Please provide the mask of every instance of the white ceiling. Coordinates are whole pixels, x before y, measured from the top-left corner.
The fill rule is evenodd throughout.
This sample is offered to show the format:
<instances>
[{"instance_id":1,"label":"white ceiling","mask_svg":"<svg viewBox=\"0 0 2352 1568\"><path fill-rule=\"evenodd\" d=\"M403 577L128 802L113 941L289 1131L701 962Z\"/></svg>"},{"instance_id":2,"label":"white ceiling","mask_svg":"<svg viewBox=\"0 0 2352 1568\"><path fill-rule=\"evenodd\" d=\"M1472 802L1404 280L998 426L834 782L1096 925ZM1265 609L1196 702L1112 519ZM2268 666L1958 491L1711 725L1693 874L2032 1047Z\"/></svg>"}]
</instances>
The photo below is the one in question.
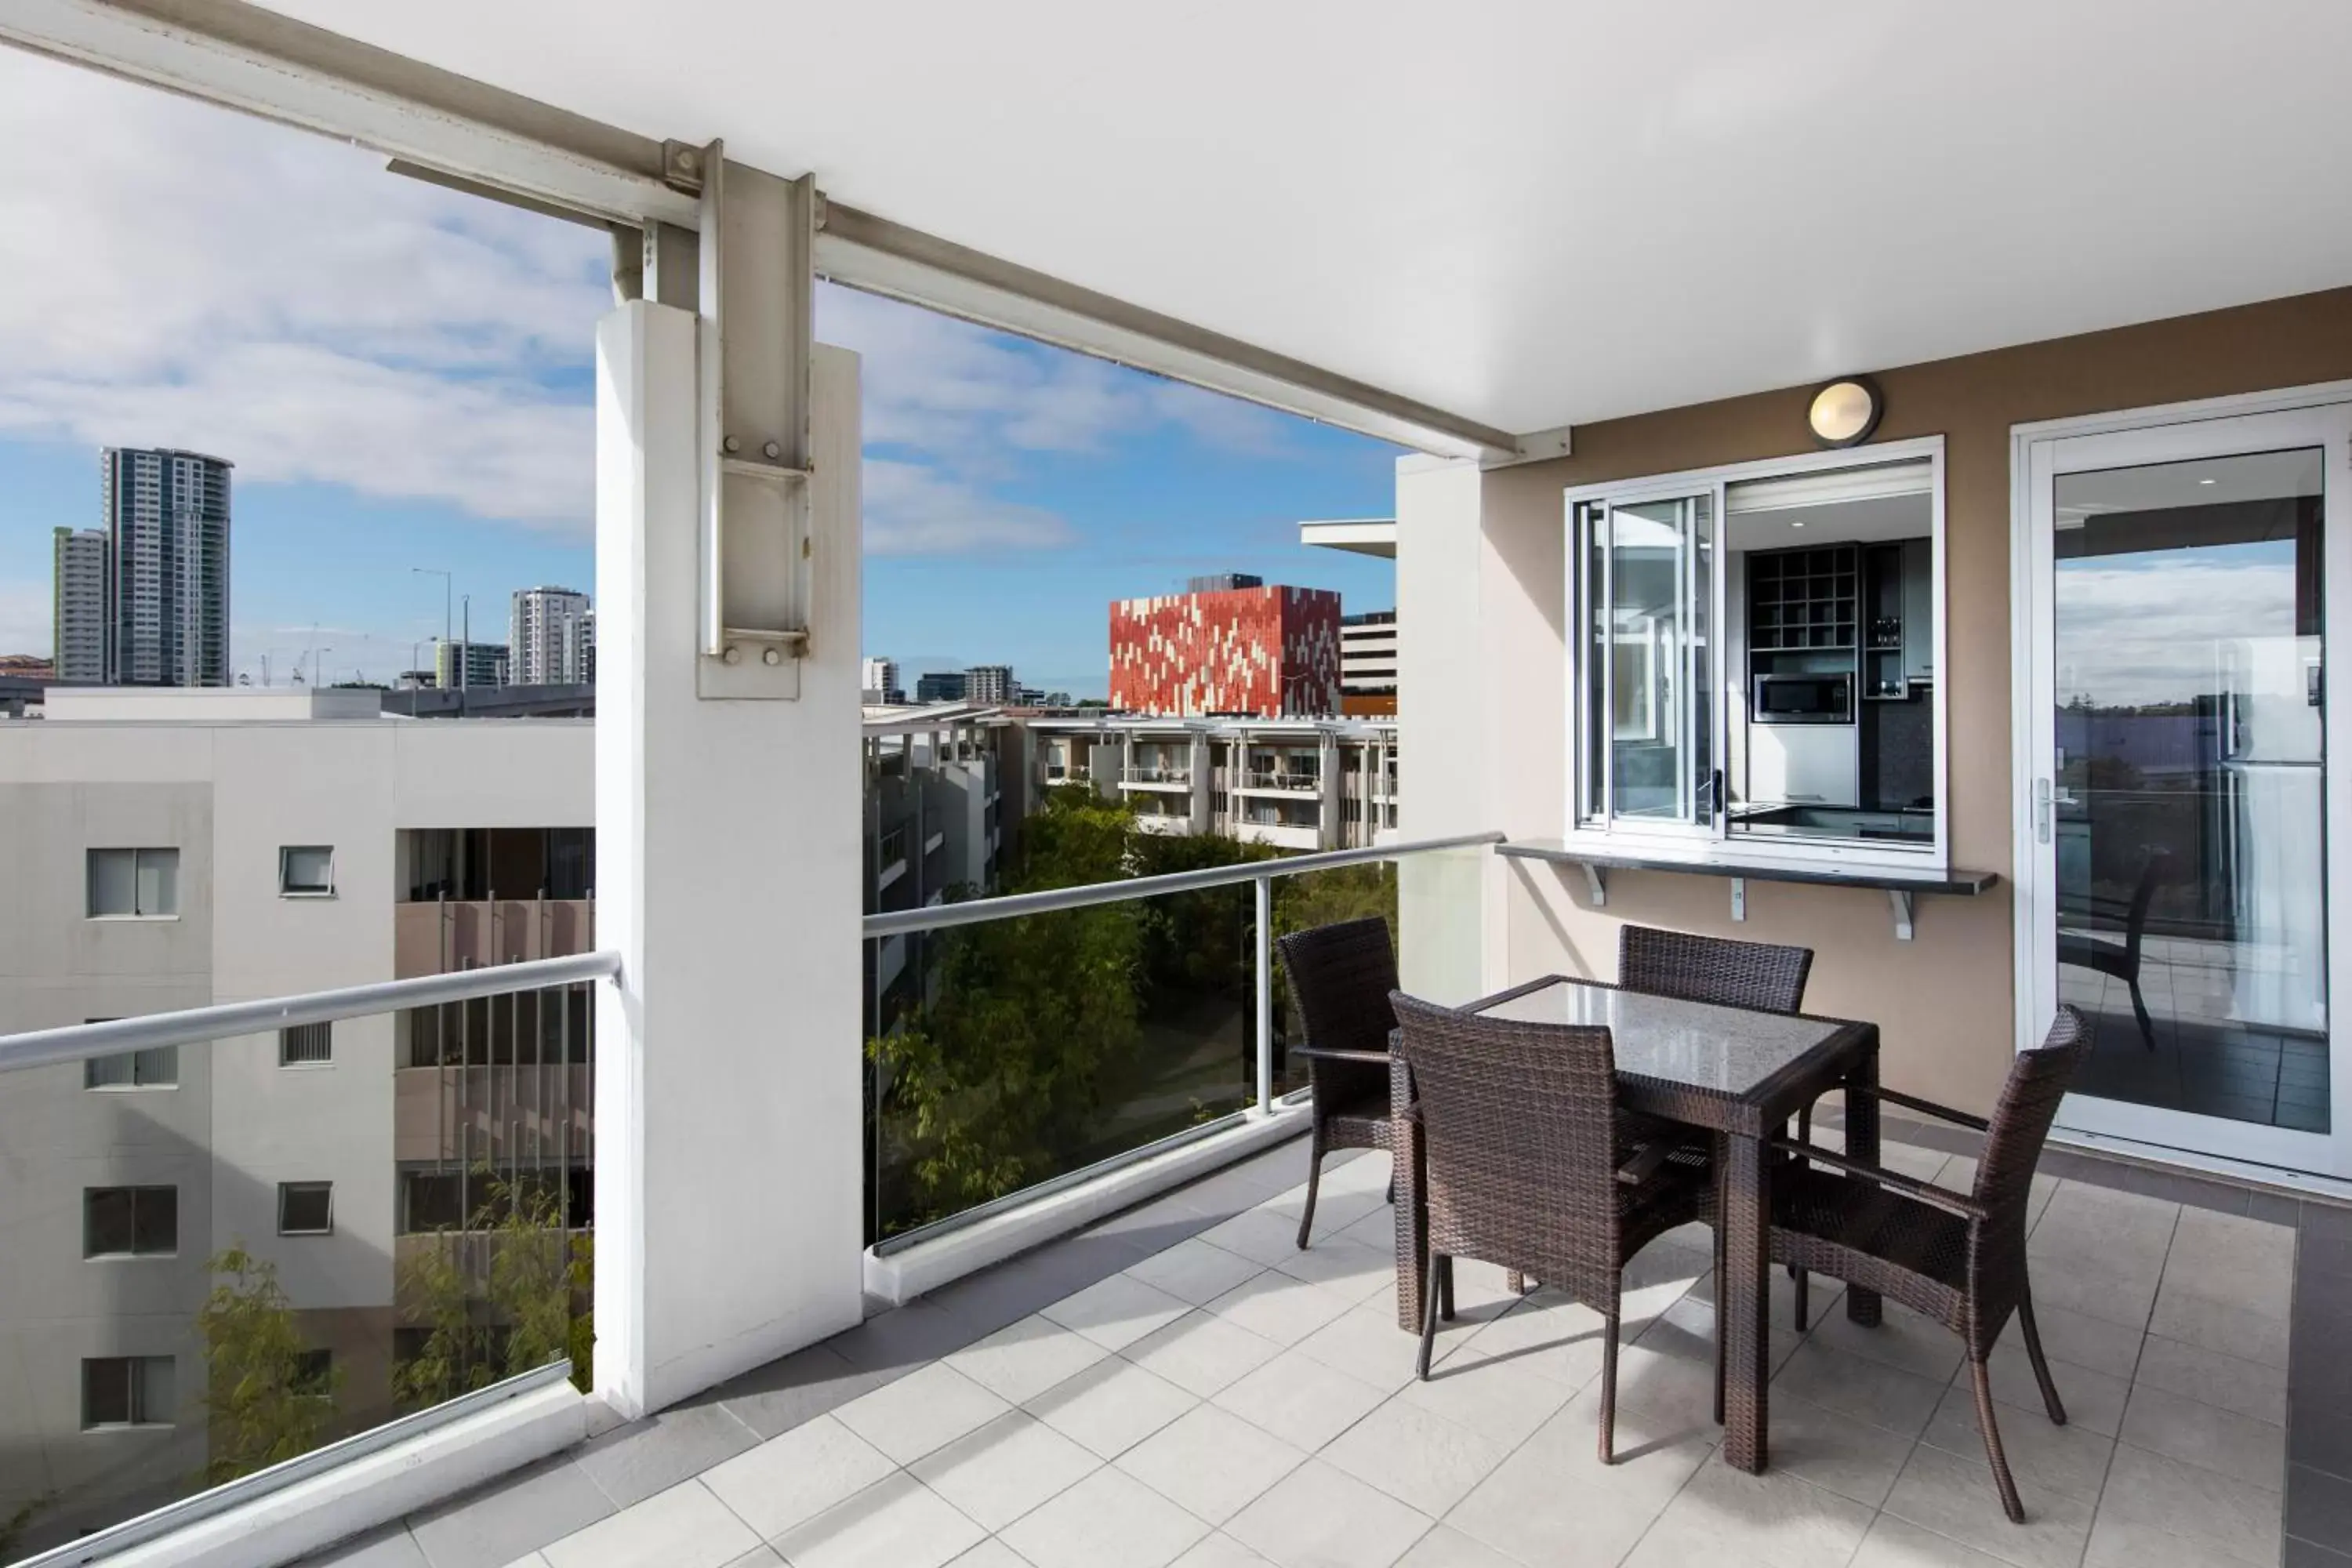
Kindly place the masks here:
<instances>
[{"instance_id":1,"label":"white ceiling","mask_svg":"<svg viewBox=\"0 0 2352 1568\"><path fill-rule=\"evenodd\" d=\"M2341 0L1792 0L1546 1L1443 7L1394 0L1213 0L1152 8L1074 0L814 5L744 0L270 0L278 10L654 137L726 138L730 156L787 175L809 169L841 201L1491 424L1521 432L2352 282L2351 117L2352 5Z\"/></svg>"}]
</instances>

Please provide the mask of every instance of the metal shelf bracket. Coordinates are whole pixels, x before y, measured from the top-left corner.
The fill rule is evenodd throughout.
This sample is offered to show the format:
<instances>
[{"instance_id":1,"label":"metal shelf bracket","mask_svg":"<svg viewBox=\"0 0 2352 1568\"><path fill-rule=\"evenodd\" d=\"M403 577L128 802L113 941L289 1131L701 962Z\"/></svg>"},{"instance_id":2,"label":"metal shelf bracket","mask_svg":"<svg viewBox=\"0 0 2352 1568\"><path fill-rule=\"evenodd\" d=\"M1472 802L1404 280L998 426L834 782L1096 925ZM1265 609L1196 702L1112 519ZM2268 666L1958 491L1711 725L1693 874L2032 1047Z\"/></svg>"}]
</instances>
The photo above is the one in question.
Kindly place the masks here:
<instances>
[{"instance_id":1,"label":"metal shelf bracket","mask_svg":"<svg viewBox=\"0 0 2352 1568\"><path fill-rule=\"evenodd\" d=\"M1887 894L1893 912L1895 940L1908 942L1914 939L1914 894L1907 889L1888 889Z\"/></svg>"}]
</instances>

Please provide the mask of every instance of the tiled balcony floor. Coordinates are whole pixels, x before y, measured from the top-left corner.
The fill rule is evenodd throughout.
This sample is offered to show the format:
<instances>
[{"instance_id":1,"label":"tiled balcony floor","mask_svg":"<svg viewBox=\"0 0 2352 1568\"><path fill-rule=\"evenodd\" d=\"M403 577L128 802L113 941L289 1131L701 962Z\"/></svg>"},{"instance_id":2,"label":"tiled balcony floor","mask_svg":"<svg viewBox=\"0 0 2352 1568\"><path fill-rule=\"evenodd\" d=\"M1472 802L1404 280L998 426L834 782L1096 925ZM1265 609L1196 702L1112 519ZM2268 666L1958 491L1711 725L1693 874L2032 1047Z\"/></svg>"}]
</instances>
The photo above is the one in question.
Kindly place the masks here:
<instances>
[{"instance_id":1,"label":"tiled balcony floor","mask_svg":"<svg viewBox=\"0 0 2352 1568\"><path fill-rule=\"evenodd\" d=\"M1709 1414L1712 1281L1704 1231L1666 1237L1638 1259L1630 1280L1615 1468L1595 1458L1599 1318L1548 1291L1512 1300L1493 1271L1466 1266L1433 1381L1412 1380L1413 1337L1395 1327L1384 1155L1328 1165L1313 1250L1293 1249L1304 1150L1296 1143L765 1369L728 1388L323 1560L350 1568L1121 1568L1345 1565L1479 1568L1565 1564L2092 1568L2352 1563L2282 1533L2288 1467L2289 1324L2297 1318L2295 1203L2053 1154L2032 1241L2042 1328L2073 1424L2053 1426L2013 1342L1996 1361L2003 1433L2031 1518L2021 1528L2003 1519L1984 1462L1957 1340L1895 1306L1878 1331L1851 1326L1832 1281L1817 1281L1812 1331L1796 1335L1780 1279L1770 1473L1751 1479L1720 1463ZM1889 1163L1965 1188L1968 1157L1890 1142ZM2352 1484L2297 1471L2311 1509L2325 1513ZM2158 1195L2094 1184L2126 1179Z\"/></svg>"}]
</instances>

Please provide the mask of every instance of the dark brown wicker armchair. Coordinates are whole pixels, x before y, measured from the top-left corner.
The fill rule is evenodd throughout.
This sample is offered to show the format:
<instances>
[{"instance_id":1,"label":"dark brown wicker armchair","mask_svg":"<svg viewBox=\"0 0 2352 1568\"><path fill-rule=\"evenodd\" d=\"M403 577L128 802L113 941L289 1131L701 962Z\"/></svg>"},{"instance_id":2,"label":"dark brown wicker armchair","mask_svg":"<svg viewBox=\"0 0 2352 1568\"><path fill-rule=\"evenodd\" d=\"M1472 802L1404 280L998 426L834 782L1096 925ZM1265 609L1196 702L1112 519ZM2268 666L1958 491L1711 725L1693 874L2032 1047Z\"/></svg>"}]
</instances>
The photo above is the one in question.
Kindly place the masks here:
<instances>
[{"instance_id":1,"label":"dark brown wicker armchair","mask_svg":"<svg viewBox=\"0 0 2352 1568\"><path fill-rule=\"evenodd\" d=\"M1312 1090L1312 1133L1307 1194L1296 1245L1307 1248L1323 1158L1336 1149L1391 1149L1389 1040L1396 1023L1388 999L1399 982L1386 921L1375 917L1327 925L1283 937L1277 942L1298 1037L1289 1052L1306 1059Z\"/></svg>"},{"instance_id":2,"label":"dark brown wicker armchair","mask_svg":"<svg viewBox=\"0 0 2352 1568\"><path fill-rule=\"evenodd\" d=\"M1612 1463L1622 1267L1647 1242L1706 1212L1712 1173L1704 1158L1687 1162L1670 1143L1630 1144L1620 1134L1612 1043L1608 1028L1531 1024L1462 1013L1400 994L1391 999L1402 1030L1397 1052L1411 1074L1423 1163L1420 1195L1426 1214L1429 1256L1418 1370L1425 1380L1439 1319L1447 1313L1452 1258L1470 1257L1541 1279L1601 1311L1606 1319L1599 1445L1601 1462Z\"/></svg>"},{"instance_id":3,"label":"dark brown wicker armchair","mask_svg":"<svg viewBox=\"0 0 2352 1568\"><path fill-rule=\"evenodd\" d=\"M1735 941L1627 924L1619 932L1619 986L1625 989L1691 1001L1784 1014L1800 1013L1813 956L1811 949Z\"/></svg>"},{"instance_id":4,"label":"dark brown wicker armchair","mask_svg":"<svg viewBox=\"0 0 2352 1568\"><path fill-rule=\"evenodd\" d=\"M1942 1322L1963 1339L1972 1375L1978 1417L2004 1510L2013 1522L2025 1517L1995 1426L1988 1360L2011 1314L2016 1315L2050 1419L2062 1426L2067 1418L2044 1356L2031 1303L2026 1244L2030 1184L2050 1126L2087 1041L2087 1024L2076 1009L2062 1005L2042 1047L2018 1055L1990 1121L1885 1089L1871 1091L1883 1100L1987 1133L1973 1190L1966 1195L1879 1168L1864 1166L1803 1142L1778 1141L1779 1149L1794 1157L1774 1174L1771 1255L1778 1261L1831 1275L1902 1302Z\"/></svg>"}]
</instances>

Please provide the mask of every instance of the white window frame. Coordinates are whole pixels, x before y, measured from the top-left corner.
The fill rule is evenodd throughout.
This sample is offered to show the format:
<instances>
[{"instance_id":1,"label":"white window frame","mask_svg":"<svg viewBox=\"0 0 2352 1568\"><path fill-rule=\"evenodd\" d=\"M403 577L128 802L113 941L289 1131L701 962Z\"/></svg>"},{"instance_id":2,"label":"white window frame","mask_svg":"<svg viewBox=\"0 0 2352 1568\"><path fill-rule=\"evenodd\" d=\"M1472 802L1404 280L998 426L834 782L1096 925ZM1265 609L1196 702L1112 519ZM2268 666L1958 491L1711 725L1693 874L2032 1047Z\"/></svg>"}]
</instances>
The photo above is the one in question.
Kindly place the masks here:
<instances>
[{"instance_id":1,"label":"white window frame","mask_svg":"<svg viewBox=\"0 0 2352 1568\"><path fill-rule=\"evenodd\" d=\"M1563 493L1565 575L1566 747L1563 844L1571 852L1724 867L1939 876L1949 868L1948 681L1945 437L1937 435L1567 488ZM1577 508L1587 503L1629 504L1713 493L1717 532L1715 602L1707 645L1713 664L1714 753L1728 774L1728 706L1733 673L1727 666L1727 607L1733 590L1727 490L1745 482L1925 461L1930 465L1934 680L1932 684L1934 835L1927 844L1906 845L1883 840L1779 837L1764 842L1732 835L1719 801L1711 826L1582 821L1587 768L1608 766L1608 760L1586 758L1585 683L1579 664L1586 627L1577 536Z\"/></svg>"},{"instance_id":2,"label":"white window frame","mask_svg":"<svg viewBox=\"0 0 2352 1568\"><path fill-rule=\"evenodd\" d=\"M331 899L336 896L335 851L331 845L306 844L281 846L279 853L278 890L282 899ZM294 887L289 878L293 855L314 851L323 853L327 858L326 884L320 887Z\"/></svg>"},{"instance_id":3,"label":"white window frame","mask_svg":"<svg viewBox=\"0 0 2352 1568\"><path fill-rule=\"evenodd\" d=\"M85 919L115 921L174 921L180 918L179 849L176 846L90 846L85 849ZM104 854L128 854L132 857L131 879L133 908L130 912L100 912L96 910L96 857ZM166 854L173 858L172 899L173 907L168 912L148 912L136 909L141 856Z\"/></svg>"},{"instance_id":4,"label":"white window frame","mask_svg":"<svg viewBox=\"0 0 2352 1568\"><path fill-rule=\"evenodd\" d=\"M278 1184L278 1236L293 1237L330 1237L335 1233L333 1212L333 1182L327 1180L302 1180L299 1181L282 1181ZM327 1221L321 1228L288 1229L286 1215L287 1203L289 1193L297 1189L324 1189L327 1202Z\"/></svg>"},{"instance_id":5,"label":"white window frame","mask_svg":"<svg viewBox=\"0 0 2352 1568\"><path fill-rule=\"evenodd\" d=\"M138 1093L175 1091L180 1086L177 1046L166 1046L116 1053L84 1059L84 1091L97 1093ZM129 1062L130 1079L121 1082L92 1081L101 1063ZM168 1059L172 1076L167 1079L143 1080L140 1076L142 1059ZM111 1022L110 1018L90 1018L86 1023Z\"/></svg>"}]
</instances>

